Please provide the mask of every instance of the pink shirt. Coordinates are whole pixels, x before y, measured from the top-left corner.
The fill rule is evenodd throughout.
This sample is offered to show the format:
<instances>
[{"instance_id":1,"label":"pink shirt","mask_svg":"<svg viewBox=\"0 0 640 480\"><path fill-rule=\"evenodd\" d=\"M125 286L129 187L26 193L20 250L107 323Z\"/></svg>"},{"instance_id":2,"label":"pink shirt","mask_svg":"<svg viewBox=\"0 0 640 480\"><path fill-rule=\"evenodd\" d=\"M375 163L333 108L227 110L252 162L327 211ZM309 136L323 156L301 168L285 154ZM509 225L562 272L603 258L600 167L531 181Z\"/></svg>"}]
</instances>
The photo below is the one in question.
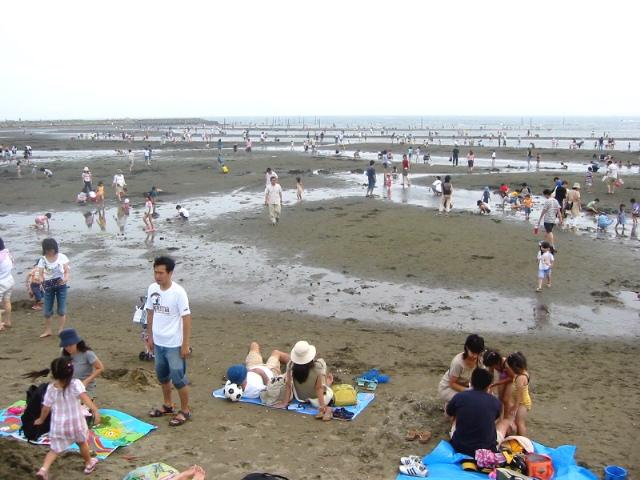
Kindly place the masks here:
<instances>
[{"instance_id":1,"label":"pink shirt","mask_svg":"<svg viewBox=\"0 0 640 480\"><path fill-rule=\"evenodd\" d=\"M51 408L51 426L49 434L51 448L55 453L60 453L68 448L73 444L78 442L82 443L86 441L88 434L88 428L79 396L86 391L84 385L79 379L72 379L70 383L65 390L56 387L54 383L49 384L43 400L43 405Z\"/></svg>"}]
</instances>

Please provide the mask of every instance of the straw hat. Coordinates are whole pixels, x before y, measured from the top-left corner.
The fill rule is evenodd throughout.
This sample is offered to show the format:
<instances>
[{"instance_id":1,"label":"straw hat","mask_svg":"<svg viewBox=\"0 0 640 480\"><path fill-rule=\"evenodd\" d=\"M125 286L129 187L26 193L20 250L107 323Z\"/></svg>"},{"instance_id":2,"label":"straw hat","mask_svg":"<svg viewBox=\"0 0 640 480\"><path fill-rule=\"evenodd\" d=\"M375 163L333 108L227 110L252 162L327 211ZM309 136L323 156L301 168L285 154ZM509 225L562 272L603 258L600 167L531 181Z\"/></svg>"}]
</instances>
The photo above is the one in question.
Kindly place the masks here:
<instances>
[{"instance_id":1,"label":"straw hat","mask_svg":"<svg viewBox=\"0 0 640 480\"><path fill-rule=\"evenodd\" d=\"M290 357L291 361L296 364L303 365L310 363L314 359L316 355L316 350L315 346L311 345L306 341L298 341L294 346L291 352Z\"/></svg>"},{"instance_id":2,"label":"straw hat","mask_svg":"<svg viewBox=\"0 0 640 480\"><path fill-rule=\"evenodd\" d=\"M575 189L579 189L581 188L580 183L576 182L577 183L574 183L572 188Z\"/></svg>"},{"instance_id":3,"label":"straw hat","mask_svg":"<svg viewBox=\"0 0 640 480\"><path fill-rule=\"evenodd\" d=\"M86 165L83 169L83 172L87 172L89 171L89 167L87 166Z\"/></svg>"}]
</instances>

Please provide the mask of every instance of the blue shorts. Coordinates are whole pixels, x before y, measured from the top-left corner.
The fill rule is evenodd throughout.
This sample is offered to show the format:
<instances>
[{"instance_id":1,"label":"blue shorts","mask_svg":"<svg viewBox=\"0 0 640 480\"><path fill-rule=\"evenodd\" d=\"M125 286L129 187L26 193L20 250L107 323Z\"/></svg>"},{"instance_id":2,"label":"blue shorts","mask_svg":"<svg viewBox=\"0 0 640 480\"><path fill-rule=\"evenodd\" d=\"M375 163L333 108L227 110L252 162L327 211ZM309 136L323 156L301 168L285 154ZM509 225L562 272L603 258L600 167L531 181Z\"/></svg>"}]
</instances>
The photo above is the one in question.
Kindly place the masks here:
<instances>
[{"instance_id":1,"label":"blue shorts","mask_svg":"<svg viewBox=\"0 0 640 480\"><path fill-rule=\"evenodd\" d=\"M550 277L552 270L551 268L547 269L538 269L538 278L541 279L547 278Z\"/></svg>"},{"instance_id":2,"label":"blue shorts","mask_svg":"<svg viewBox=\"0 0 640 480\"><path fill-rule=\"evenodd\" d=\"M186 386L189 382L186 373L186 360L180 356L181 347L165 347L154 345L155 361L155 368L157 377L160 383L164 384L171 381L178 390Z\"/></svg>"},{"instance_id":3,"label":"blue shorts","mask_svg":"<svg viewBox=\"0 0 640 480\"><path fill-rule=\"evenodd\" d=\"M528 215L531 213L531 208L529 207L524 207L524 213Z\"/></svg>"},{"instance_id":4,"label":"blue shorts","mask_svg":"<svg viewBox=\"0 0 640 480\"><path fill-rule=\"evenodd\" d=\"M62 316L66 315L66 309L67 285L57 285L44 289L44 317L48 318L53 316L53 310L54 300L57 300L57 312L58 316Z\"/></svg>"},{"instance_id":5,"label":"blue shorts","mask_svg":"<svg viewBox=\"0 0 640 480\"><path fill-rule=\"evenodd\" d=\"M39 283L31 283L30 285L30 289L34 296L34 300L39 303L42 299L43 298L43 294L42 285Z\"/></svg>"}]
</instances>

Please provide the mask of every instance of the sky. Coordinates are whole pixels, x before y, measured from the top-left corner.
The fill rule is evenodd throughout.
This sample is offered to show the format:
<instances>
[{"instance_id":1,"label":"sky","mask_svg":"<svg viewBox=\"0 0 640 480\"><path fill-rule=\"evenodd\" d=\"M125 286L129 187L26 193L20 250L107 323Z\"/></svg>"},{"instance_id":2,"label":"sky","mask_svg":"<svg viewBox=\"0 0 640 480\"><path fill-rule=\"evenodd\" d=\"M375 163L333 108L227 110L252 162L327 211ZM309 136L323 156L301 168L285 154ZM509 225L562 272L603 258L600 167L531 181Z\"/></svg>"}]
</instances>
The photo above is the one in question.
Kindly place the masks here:
<instances>
[{"instance_id":1,"label":"sky","mask_svg":"<svg viewBox=\"0 0 640 480\"><path fill-rule=\"evenodd\" d=\"M640 68L637 30L640 2L611 0L607 2L560 0L512 1L343 0L303 1L151 1L141 0L97 2L32 0L4 2L0 46L3 68L0 77L0 119L137 118L215 116L384 115L483 115L640 116Z\"/></svg>"}]
</instances>

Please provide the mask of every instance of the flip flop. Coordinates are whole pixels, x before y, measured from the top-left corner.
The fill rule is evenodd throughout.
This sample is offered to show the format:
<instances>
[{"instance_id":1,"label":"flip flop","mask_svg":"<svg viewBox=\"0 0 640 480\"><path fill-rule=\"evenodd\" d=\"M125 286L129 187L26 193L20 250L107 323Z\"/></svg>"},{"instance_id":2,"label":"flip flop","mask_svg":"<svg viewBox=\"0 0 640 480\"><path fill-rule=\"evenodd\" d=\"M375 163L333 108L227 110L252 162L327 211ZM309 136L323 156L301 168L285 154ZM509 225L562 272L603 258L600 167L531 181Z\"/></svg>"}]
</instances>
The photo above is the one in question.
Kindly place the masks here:
<instances>
[{"instance_id":1,"label":"flip flop","mask_svg":"<svg viewBox=\"0 0 640 480\"><path fill-rule=\"evenodd\" d=\"M40 335L39 338L46 338L51 336L53 334L49 333L44 333Z\"/></svg>"},{"instance_id":2,"label":"flip flop","mask_svg":"<svg viewBox=\"0 0 640 480\"><path fill-rule=\"evenodd\" d=\"M419 432L415 430L409 430L405 436L405 440L410 441L414 441L418 438L418 434Z\"/></svg>"},{"instance_id":3,"label":"flip flop","mask_svg":"<svg viewBox=\"0 0 640 480\"><path fill-rule=\"evenodd\" d=\"M96 468L98 464L98 459L94 457L90 461L85 467L84 469L84 473L88 475L92 473Z\"/></svg>"},{"instance_id":4,"label":"flip flop","mask_svg":"<svg viewBox=\"0 0 640 480\"><path fill-rule=\"evenodd\" d=\"M168 415L172 415L176 413L174 407L172 406L168 406L163 404L160 409L155 407L151 410L149 412L149 416L153 418L162 417L160 416Z\"/></svg>"},{"instance_id":5,"label":"flip flop","mask_svg":"<svg viewBox=\"0 0 640 480\"><path fill-rule=\"evenodd\" d=\"M169 421L169 426L176 427L176 426L180 426L187 422L192 416L191 412L185 413L184 411L180 410L179 410L175 416ZM179 415L182 415L183 419L178 418Z\"/></svg>"},{"instance_id":6,"label":"flip flop","mask_svg":"<svg viewBox=\"0 0 640 480\"><path fill-rule=\"evenodd\" d=\"M419 432L418 433L418 439L419 443L424 444L428 443L431 438L432 435L430 431L421 431Z\"/></svg>"}]
</instances>

